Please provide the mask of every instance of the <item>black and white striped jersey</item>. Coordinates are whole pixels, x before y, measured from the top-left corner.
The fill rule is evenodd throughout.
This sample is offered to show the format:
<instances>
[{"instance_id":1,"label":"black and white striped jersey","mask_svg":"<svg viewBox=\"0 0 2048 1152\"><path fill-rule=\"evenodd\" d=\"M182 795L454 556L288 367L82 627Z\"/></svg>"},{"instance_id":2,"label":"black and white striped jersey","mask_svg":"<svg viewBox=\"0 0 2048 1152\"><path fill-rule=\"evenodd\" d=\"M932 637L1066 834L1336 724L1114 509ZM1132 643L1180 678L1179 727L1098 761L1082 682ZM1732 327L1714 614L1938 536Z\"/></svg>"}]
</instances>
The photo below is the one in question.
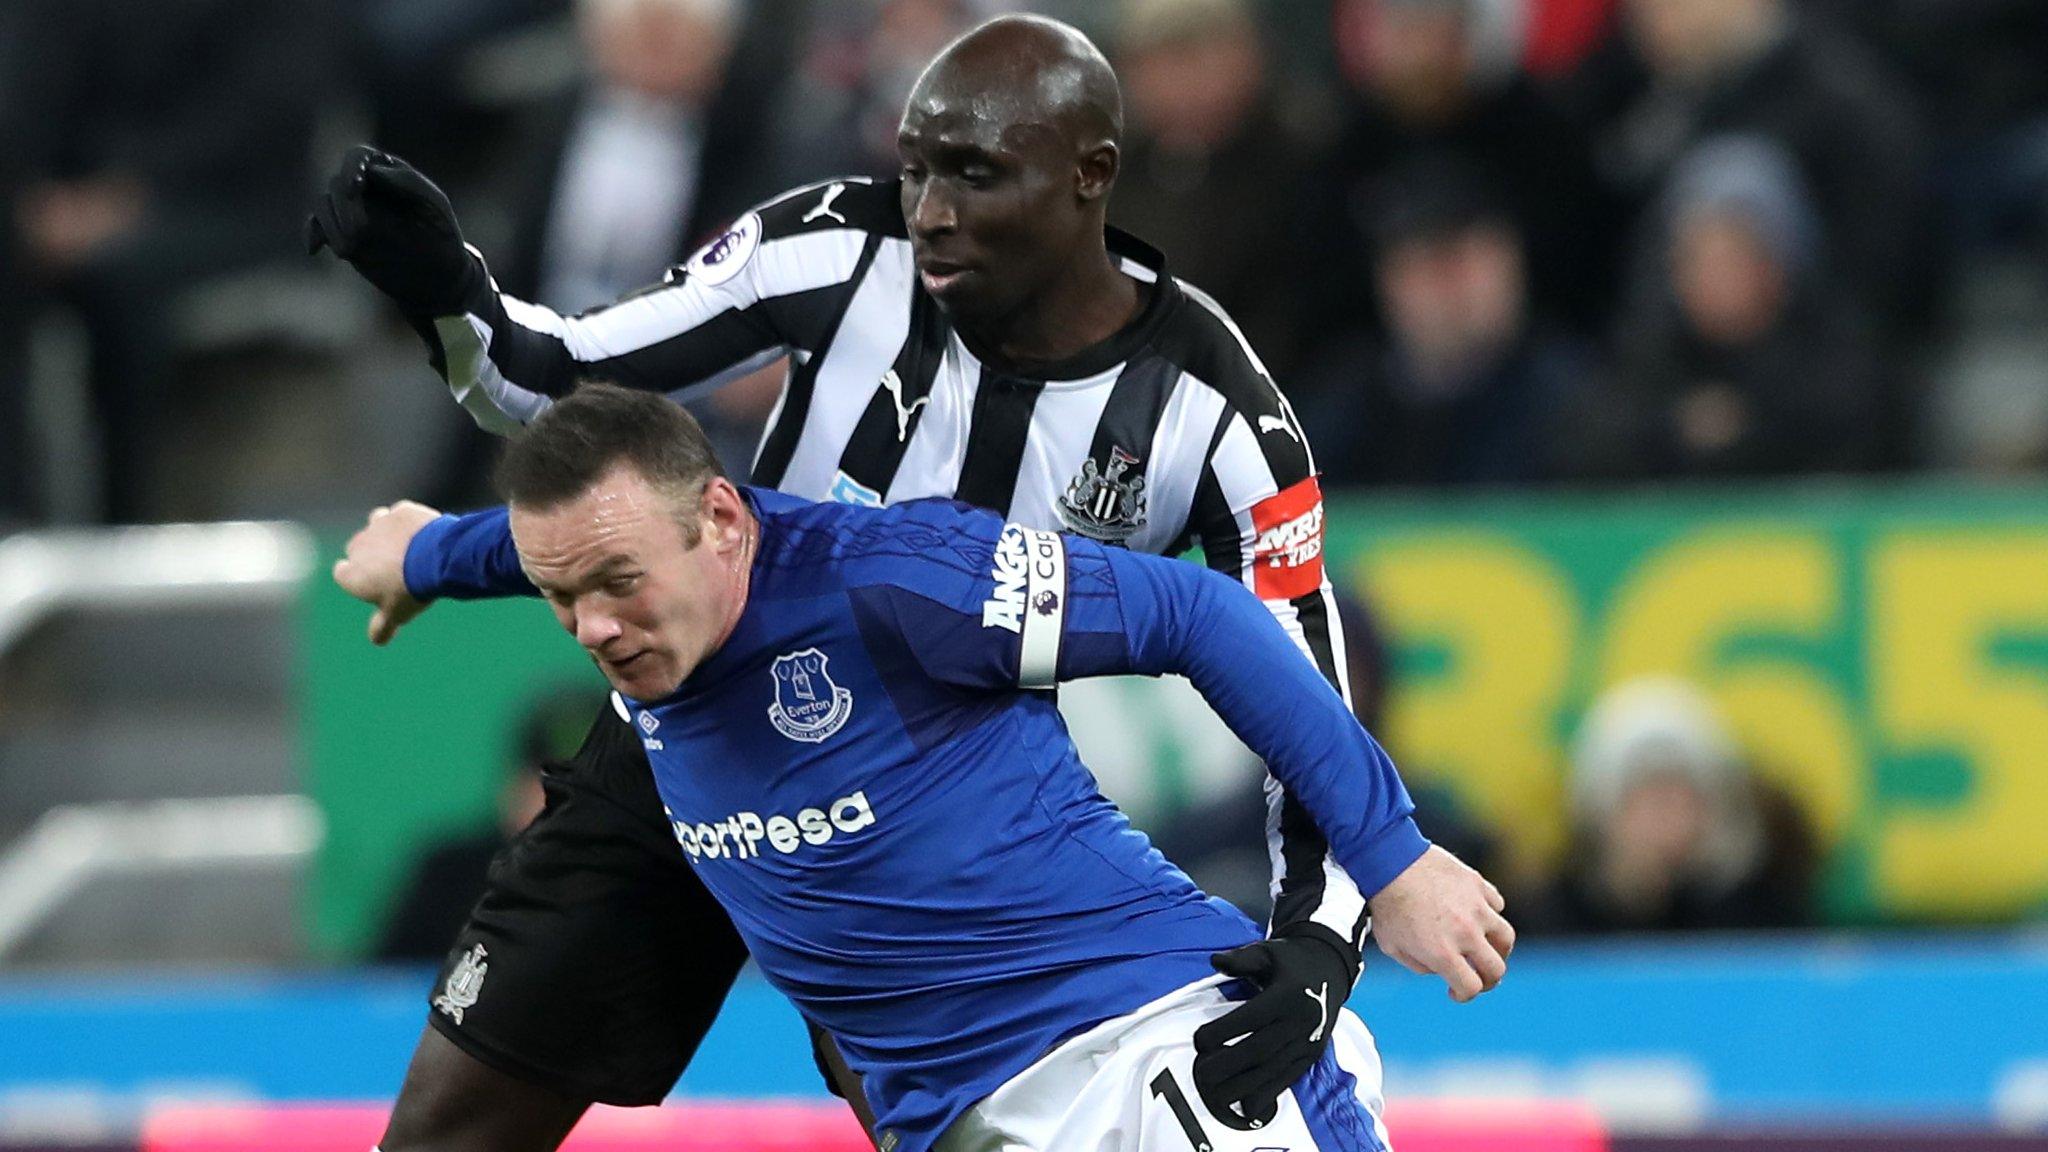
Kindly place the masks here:
<instances>
[{"instance_id":1,"label":"black and white striped jersey","mask_svg":"<svg viewBox=\"0 0 2048 1152\"><path fill-rule=\"evenodd\" d=\"M458 400L487 428L504 432L532 418L585 377L689 397L788 353L788 377L753 464L753 482L807 498L879 505L920 497L951 497L992 509L1027 527L1067 530L1146 551L1171 554L1198 543L1210 567L1233 574L1256 592L1327 677L1349 698L1342 639L1322 563L1322 503L1305 435L1279 391L1232 321L1208 296L1170 277L1158 252L1112 229L1109 247L1128 275L1153 286L1141 315L1114 336L1060 364L1006 365L969 345L919 284L895 184L846 179L800 188L749 212L652 290L572 318L488 290L462 315L436 320L437 360ZM1303 810L1269 778L1269 847L1275 868L1275 923L1311 919L1360 944L1366 926L1364 902Z\"/></svg>"}]
</instances>

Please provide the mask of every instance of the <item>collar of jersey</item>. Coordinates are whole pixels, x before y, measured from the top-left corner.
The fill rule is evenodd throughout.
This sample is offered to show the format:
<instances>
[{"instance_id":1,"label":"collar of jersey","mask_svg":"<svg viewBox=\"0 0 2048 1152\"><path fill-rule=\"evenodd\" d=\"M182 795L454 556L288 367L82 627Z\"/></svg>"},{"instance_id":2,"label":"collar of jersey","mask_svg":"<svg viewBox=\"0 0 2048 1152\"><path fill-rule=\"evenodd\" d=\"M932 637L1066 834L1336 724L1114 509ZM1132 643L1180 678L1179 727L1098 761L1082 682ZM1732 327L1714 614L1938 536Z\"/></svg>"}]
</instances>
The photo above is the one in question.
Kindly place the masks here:
<instances>
[{"instance_id":1,"label":"collar of jersey","mask_svg":"<svg viewBox=\"0 0 2048 1152\"><path fill-rule=\"evenodd\" d=\"M1104 374L1148 345L1167 316L1179 305L1181 294L1167 270L1164 254L1138 238L1113 226L1105 229L1106 249L1121 265L1135 263L1154 274L1153 291L1139 315L1107 339L1064 358L1051 361L1011 361L970 343L964 332L954 331L965 347L991 374L1052 384L1082 381Z\"/></svg>"}]
</instances>

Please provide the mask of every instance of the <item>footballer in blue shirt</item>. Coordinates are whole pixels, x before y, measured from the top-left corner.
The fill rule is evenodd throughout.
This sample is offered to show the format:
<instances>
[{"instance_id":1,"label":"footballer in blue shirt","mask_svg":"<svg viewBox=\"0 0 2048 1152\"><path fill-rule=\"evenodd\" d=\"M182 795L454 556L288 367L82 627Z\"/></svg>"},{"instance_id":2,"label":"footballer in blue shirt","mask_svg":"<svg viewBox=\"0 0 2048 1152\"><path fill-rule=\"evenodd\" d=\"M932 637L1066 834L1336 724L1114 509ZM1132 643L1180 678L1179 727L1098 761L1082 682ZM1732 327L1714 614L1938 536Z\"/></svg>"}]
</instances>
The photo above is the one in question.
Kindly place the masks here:
<instances>
[{"instance_id":1,"label":"footballer in blue shirt","mask_svg":"<svg viewBox=\"0 0 2048 1152\"><path fill-rule=\"evenodd\" d=\"M603 672L646 748L679 847L732 919L767 978L836 1039L877 1112L877 1144L890 1151L1385 1149L1373 1039L1328 987L1294 1008L1305 1041L1330 1043L1279 1098L1215 1111L1203 1107L1189 1080L1197 1049L1224 1051L1208 1068L1254 1080L1272 1055L1206 1028L1250 991L1224 957L1257 944L1262 965L1288 964L1289 948L1325 948L1315 937L1267 941L1240 911L1201 892L1099 793L1056 711L1052 689L1065 679L1126 673L1184 675L1308 809L1363 892L1379 890L1428 849L1394 766L1256 598L1239 584L1201 567L1012 524L961 503L927 499L880 510L813 502L729 483L689 415L660 397L594 384L561 401L512 443L498 473L509 510L444 520L424 549L438 570L421 583L542 595ZM1496 895L1485 933L1503 963L1513 940Z\"/></svg>"}]
</instances>

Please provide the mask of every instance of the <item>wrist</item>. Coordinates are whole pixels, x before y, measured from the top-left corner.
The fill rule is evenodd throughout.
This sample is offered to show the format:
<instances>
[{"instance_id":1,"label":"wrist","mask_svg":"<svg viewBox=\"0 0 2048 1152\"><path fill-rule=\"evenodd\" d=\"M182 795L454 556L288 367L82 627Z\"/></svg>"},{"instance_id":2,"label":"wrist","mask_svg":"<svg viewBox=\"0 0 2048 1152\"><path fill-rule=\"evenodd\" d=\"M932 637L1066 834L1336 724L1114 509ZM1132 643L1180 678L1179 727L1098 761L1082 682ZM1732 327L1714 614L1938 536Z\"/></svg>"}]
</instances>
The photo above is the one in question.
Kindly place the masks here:
<instances>
[{"instance_id":1,"label":"wrist","mask_svg":"<svg viewBox=\"0 0 2048 1152\"><path fill-rule=\"evenodd\" d=\"M451 514L444 514L424 524L409 540L402 563L402 577L406 593L425 605L438 597L442 555L441 540L460 518Z\"/></svg>"},{"instance_id":2,"label":"wrist","mask_svg":"<svg viewBox=\"0 0 2048 1152\"><path fill-rule=\"evenodd\" d=\"M1345 973L1345 986L1347 990L1355 985L1362 970L1363 959L1360 952L1329 927L1310 920L1302 920L1274 928L1271 939L1297 941L1328 950L1333 964L1342 968Z\"/></svg>"}]
</instances>

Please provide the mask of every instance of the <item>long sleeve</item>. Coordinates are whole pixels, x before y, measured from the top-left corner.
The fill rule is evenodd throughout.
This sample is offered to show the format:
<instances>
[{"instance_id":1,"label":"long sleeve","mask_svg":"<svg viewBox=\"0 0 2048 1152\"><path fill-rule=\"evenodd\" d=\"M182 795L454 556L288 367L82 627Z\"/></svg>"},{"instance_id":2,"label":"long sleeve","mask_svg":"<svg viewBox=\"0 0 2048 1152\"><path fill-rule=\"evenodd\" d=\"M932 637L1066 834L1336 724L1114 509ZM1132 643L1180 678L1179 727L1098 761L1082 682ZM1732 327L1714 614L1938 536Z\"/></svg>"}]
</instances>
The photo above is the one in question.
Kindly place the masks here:
<instances>
[{"instance_id":1,"label":"long sleeve","mask_svg":"<svg viewBox=\"0 0 2048 1152\"><path fill-rule=\"evenodd\" d=\"M539 595L520 565L510 528L508 509L502 506L462 515L445 515L421 528L409 544L404 561L404 580L409 594L422 602L438 599L473 599Z\"/></svg>"},{"instance_id":2,"label":"long sleeve","mask_svg":"<svg viewBox=\"0 0 2048 1152\"><path fill-rule=\"evenodd\" d=\"M1251 589L1293 641L1300 653L1346 701L1350 696L1344 638L1323 561L1323 507L1316 466L1301 425L1272 380L1254 362L1227 378L1228 405L1214 430L1209 458L1198 483L1186 530L1200 544L1207 566ZM1273 928L1310 920L1361 946L1369 923L1365 896L1331 854L1305 808L1270 772L1266 781L1268 849L1273 863Z\"/></svg>"},{"instance_id":3,"label":"long sleeve","mask_svg":"<svg viewBox=\"0 0 2048 1152\"><path fill-rule=\"evenodd\" d=\"M1331 852L1366 897L1377 891L1422 854L1427 844L1412 821L1412 803L1390 760L1260 600L1226 576L1181 561L1129 552L1082 538L1000 524L993 515L975 515L978 548L942 548L891 557L881 577L855 595L863 629L908 649L929 677L963 688L981 690L1049 689L1061 681L1117 674L1185 674L1237 736L1258 755L1301 808Z\"/></svg>"},{"instance_id":4,"label":"long sleeve","mask_svg":"<svg viewBox=\"0 0 2048 1152\"><path fill-rule=\"evenodd\" d=\"M585 377L672 395L679 400L738 377L789 351L803 358L826 343L880 241L867 225L876 213L869 201L886 201L894 212L893 194L864 182L838 181L793 191L740 217L659 285L579 315L566 316L501 292L493 280L479 289L461 314L437 317L423 331L434 361L458 403L486 430L506 435L532 420ZM820 201L834 209L827 215L814 211Z\"/></svg>"},{"instance_id":5,"label":"long sleeve","mask_svg":"<svg viewBox=\"0 0 2048 1152\"><path fill-rule=\"evenodd\" d=\"M1369 898L1419 857L1428 845L1412 820L1413 804L1389 757L1358 722L1339 693L1298 651L1265 605L1232 580L1188 564L1119 552L1107 557L1116 581L1132 671L1147 674L1173 673L1186 676L1239 739L1261 757L1285 791L1303 807L1362 896ZM1100 673L1081 665L1062 666L1062 678Z\"/></svg>"}]
</instances>

